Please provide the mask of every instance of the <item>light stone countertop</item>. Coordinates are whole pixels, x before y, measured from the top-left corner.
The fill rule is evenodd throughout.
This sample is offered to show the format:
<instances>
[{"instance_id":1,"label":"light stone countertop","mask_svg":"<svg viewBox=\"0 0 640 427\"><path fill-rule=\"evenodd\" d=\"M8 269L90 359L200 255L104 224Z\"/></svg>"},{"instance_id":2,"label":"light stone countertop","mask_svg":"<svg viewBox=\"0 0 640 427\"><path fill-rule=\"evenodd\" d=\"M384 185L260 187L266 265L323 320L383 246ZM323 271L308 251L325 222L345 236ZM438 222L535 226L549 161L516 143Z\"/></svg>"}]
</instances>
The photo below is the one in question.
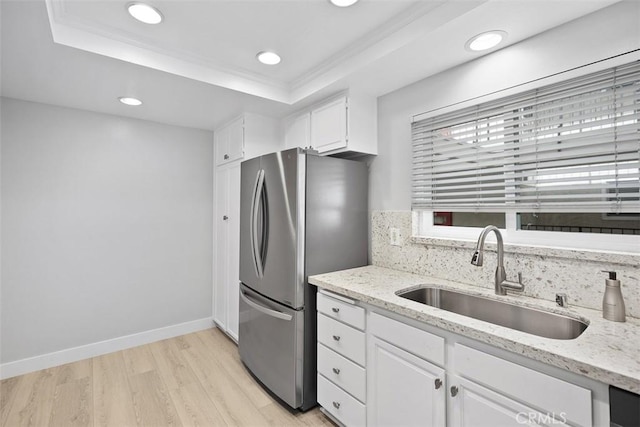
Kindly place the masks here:
<instances>
[{"instance_id":1,"label":"light stone countertop","mask_svg":"<svg viewBox=\"0 0 640 427\"><path fill-rule=\"evenodd\" d=\"M571 306L571 300L568 308L560 308L553 302L521 296L496 296L492 290L375 266L367 266L353 269L317 275L309 277L309 283L351 298L425 323L551 365L636 393L640 393L640 320L627 317L627 322L614 322L603 319L600 311ZM462 290L467 293L507 301L514 304L538 308L587 320L590 326L577 338L572 340L559 340L540 337L443 310L402 298L394 294L400 290L418 286L429 285L446 289Z\"/></svg>"}]
</instances>

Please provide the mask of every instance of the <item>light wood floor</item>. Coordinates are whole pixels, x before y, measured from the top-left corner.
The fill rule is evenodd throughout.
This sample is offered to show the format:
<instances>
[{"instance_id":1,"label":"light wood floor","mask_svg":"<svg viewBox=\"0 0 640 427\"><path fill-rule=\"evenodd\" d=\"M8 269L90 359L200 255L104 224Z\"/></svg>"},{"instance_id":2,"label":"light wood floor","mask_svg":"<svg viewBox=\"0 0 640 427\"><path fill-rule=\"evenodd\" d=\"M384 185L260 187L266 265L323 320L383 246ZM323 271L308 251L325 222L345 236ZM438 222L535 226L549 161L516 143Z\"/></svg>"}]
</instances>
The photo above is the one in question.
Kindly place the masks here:
<instances>
[{"instance_id":1,"label":"light wood floor","mask_svg":"<svg viewBox=\"0 0 640 427\"><path fill-rule=\"evenodd\" d=\"M0 384L0 427L27 426L111 426L115 427L142 426L148 427L179 426L334 426L317 408L305 413L289 412L278 403L257 384L241 363L236 345L218 329L203 331L4 380Z\"/></svg>"}]
</instances>

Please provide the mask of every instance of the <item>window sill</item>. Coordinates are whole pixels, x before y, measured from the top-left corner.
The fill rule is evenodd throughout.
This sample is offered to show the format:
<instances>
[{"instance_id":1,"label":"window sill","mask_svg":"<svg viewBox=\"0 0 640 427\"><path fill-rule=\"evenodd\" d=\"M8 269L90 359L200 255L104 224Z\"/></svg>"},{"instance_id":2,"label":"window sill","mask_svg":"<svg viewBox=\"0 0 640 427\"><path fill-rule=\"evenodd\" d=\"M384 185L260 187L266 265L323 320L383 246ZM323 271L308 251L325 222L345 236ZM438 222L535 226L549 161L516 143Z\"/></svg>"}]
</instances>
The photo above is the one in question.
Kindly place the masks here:
<instances>
[{"instance_id":1,"label":"window sill","mask_svg":"<svg viewBox=\"0 0 640 427\"><path fill-rule=\"evenodd\" d=\"M568 259L584 261L590 261L614 264L627 265L640 265L640 254L621 252L603 251L550 247L520 244L504 243L504 249L505 253L509 253ZM474 250L476 245L476 240L459 239L435 237L412 236L409 241L414 244L455 248ZM486 246L489 250L496 251L496 243L487 242Z\"/></svg>"}]
</instances>

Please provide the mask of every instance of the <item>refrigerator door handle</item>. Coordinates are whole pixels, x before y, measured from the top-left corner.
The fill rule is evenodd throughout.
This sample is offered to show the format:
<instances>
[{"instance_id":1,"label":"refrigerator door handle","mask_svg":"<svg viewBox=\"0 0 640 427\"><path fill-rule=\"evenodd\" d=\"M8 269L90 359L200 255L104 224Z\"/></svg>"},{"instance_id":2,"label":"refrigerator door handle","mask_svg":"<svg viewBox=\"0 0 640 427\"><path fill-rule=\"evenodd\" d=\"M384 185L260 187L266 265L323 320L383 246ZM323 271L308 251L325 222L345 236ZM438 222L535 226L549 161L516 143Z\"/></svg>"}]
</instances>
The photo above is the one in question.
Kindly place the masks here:
<instances>
[{"instance_id":1,"label":"refrigerator door handle","mask_svg":"<svg viewBox=\"0 0 640 427\"><path fill-rule=\"evenodd\" d=\"M256 274L260 278L264 277L263 270L263 264L258 239L258 229L259 211L262 191L264 184L264 170L260 169L257 174L252 203L252 210L250 227L251 243L253 255L254 266L256 270Z\"/></svg>"},{"instance_id":2,"label":"refrigerator door handle","mask_svg":"<svg viewBox=\"0 0 640 427\"><path fill-rule=\"evenodd\" d=\"M290 321L294 318L291 315L275 310L265 307L257 302L251 299L245 292L241 290L240 295L244 302L253 308L263 313L276 318L287 321Z\"/></svg>"}]
</instances>

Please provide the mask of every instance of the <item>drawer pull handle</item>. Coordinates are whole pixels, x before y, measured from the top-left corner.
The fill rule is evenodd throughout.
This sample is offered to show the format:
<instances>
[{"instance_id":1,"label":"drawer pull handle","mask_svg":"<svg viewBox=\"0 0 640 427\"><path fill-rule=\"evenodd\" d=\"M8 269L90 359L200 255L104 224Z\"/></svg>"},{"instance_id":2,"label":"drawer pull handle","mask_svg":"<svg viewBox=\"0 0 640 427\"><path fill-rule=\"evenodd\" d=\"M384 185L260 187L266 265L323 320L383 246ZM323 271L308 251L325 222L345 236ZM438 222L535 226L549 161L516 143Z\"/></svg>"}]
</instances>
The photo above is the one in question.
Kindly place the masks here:
<instances>
[{"instance_id":1,"label":"drawer pull handle","mask_svg":"<svg viewBox=\"0 0 640 427\"><path fill-rule=\"evenodd\" d=\"M334 407L337 409L341 408L340 407L340 403L335 401L332 402Z\"/></svg>"},{"instance_id":2,"label":"drawer pull handle","mask_svg":"<svg viewBox=\"0 0 640 427\"><path fill-rule=\"evenodd\" d=\"M459 390L457 386L453 386L450 388L451 396L454 397L458 394Z\"/></svg>"},{"instance_id":3,"label":"drawer pull handle","mask_svg":"<svg viewBox=\"0 0 640 427\"><path fill-rule=\"evenodd\" d=\"M339 312L339 308L333 307L332 310L334 313L338 313Z\"/></svg>"},{"instance_id":4,"label":"drawer pull handle","mask_svg":"<svg viewBox=\"0 0 640 427\"><path fill-rule=\"evenodd\" d=\"M229 159L229 155L228 154L224 154L224 160L228 160Z\"/></svg>"},{"instance_id":5,"label":"drawer pull handle","mask_svg":"<svg viewBox=\"0 0 640 427\"><path fill-rule=\"evenodd\" d=\"M340 369L338 368L333 368L333 372L337 375L341 374L340 373Z\"/></svg>"},{"instance_id":6,"label":"drawer pull handle","mask_svg":"<svg viewBox=\"0 0 640 427\"><path fill-rule=\"evenodd\" d=\"M333 334L333 339L336 341L340 341L340 336L334 335Z\"/></svg>"},{"instance_id":7,"label":"drawer pull handle","mask_svg":"<svg viewBox=\"0 0 640 427\"><path fill-rule=\"evenodd\" d=\"M436 390L440 389L443 384L442 380L438 378L435 381L435 388Z\"/></svg>"}]
</instances>

